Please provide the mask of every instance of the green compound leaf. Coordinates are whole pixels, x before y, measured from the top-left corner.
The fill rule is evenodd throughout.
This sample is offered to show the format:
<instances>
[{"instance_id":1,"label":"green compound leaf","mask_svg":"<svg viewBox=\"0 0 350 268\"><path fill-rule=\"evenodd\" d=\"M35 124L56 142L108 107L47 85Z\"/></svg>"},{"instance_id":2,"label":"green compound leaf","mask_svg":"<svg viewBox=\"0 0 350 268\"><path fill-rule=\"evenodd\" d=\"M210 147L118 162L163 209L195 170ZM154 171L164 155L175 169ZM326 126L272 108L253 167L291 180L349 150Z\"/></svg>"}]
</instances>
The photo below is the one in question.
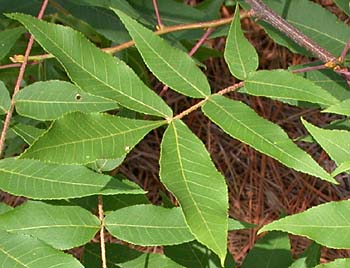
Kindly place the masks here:
<instances>
[{"instance_id":1,"label":"green compound leaf","mask_svg":"<svg viewBox=\"0 0 350 268\"><path fill-rule=\"evenodd\" d=\"M99 159L114 159L122 156L127 153L151 130L165 123L162 121L152 121L128 119L115 116L100 114L85 114L77 112L65 116L55 121L49 130L29 147L21 156L21 158L31 158L49 162L68 164L87 164Z\"/></svg>"},{"instance_id":2,"label":"green compound leaf","mask_svg":"<svg viewBox=\"0 0 350 268\"><path fill-rule=\"evenodd\" d=\"M171 88L184 95L196 98L204 98L210 94L210 86L205 76L190 57L184 52L174 47L173 47L164 40L156 35L150 30L144 27L119 10L113 9L113 10L120 18L125 25L136 44L136 46L149 69L150 69L159 80Z\"/></svg>"},{"instance_id":3,"label":"green compound leaf","mask_svg":"<svg viewBox=\"0 0 350 268\"><path fill-rule=\"evenodd\" d=\"M6 114L10 108L11 104L11 99L8 91L5 85L1 80L0 83L0 114Z\"/></svg>"},{"instance_id":4,"label":"green compound leaf","mask_svg":"<svg viewBox=\"0 0 350 268\"><path fill-rule=\"evenodd\" d=\"M105 219L106 228L111 234L119 239L135 244L145 246L168 245L178 244L194 240L194 238L187 226L180 208L175 208L169 209L153 205L137 205L123 208L113 212L110 212Z\"/></svg>"},{"instance_id":5,"label":"green compound leaf","mask_svg":"<svg viewBox=\"0 0 350 268\"><path fill-rule=\"evenodd\" d=\"M137 258L130 261L118 264L121 268L144 268L149 267L149 268L153 267L162 268L183 268L183 266L179 264L178 264L169 258L163 255L159 254L154 254L146 253L148 254L143 254Z\"/></svg>"},{"instance_id":6,"label":"green compound leaf","mask_svg":"<svg viewBox=\"0 0 350 268\"><path fill-rule=\"evenodd\" d=\"M350 258L340 258L342 259L337 259L331 262L326 263L317 265L315 268L342 268L349 267L350 265Z\"/></svg>"},{"instance_id":7,"label":"green compound leaf","mask_svg":"<svg viewBox=\"0 0 350 268\"><path fill-rule=\"evenodd\" d=\"M57 249L68 249L82 245L91 240L99 229L99 222L98 218L83 208L76 206L55 206L40 202L29 201L24 204L4 214L0 215L0 228L8 232L15 233L27 234L37 238Z\"/></svg>"},{"instance_id":8,"label":"green compound leaf","mask_svg":"<svg viewBox=\"0 0 350 268\"><path fill-rule=\"evenodd\" d=\"M77 111L85 112L86 113L99 112L111 110L118 108L120 106L114 101L101 97L89 94L81 90L76 86L70 83L62 81L47 81L43 82L38 82L24 88L15 96L16 110L21 115L39 120L55 120L57 119L66 113Z\"/></svg>"},{"instance_id":9,"label":"green compound leaf","mask_svg":"<svg viewBox=\"0 0 350 268\"><path fill-rule=\"evenodd\" d=\"M23 27L16 27L18 28L8 29L0 32L0 60L4 58L10 51L21 34L23 34L25 30Z\"/></svg>"},{"instance_id":10,"label":"green compound leaf","mask_svg":"<svg viewBox=\"0 0 350 268\"><path fill-rule=\"evenodd\" d=\"M273 222L264 226L258 233L261 233L267 231L277 230L287 232L296 235L304 236L324 246L332 248L350 248L350 221L347 219L350 212L350 203L349 199L344 201L334 202L329 202L309 209L301 213L295 214Z\"/></svg>"},{"instance_id":11,"label":"green compound leaf","mask_svg":"<svg viewBox=\"0 0 350 268\"><path fill-rule=\"evenodd\" d=\"M330 113L339 114L341 115L350 116L350 99L347 99L343 101L331 106L321 112Z\"/></svg>"},{"instance_id":12,"label":"green compound leaf","mask_svg":"<svg viewBox=\"0 0 350 268\"><path fill-rule=\"evenodd\" d=\"M91 94L114 100L128 108L142 113L165 117L172 117L172 111L162 99L151 90L143 84L136 74L122 61L117 58L103 52L92 44L80 33L70 28L45 22L28 15L15 13L8 16L21 22L34 36L36 41L47 51L55 56L61 63L74 83L78 85L83 90Z\"/></svg>"},{"instance_id":13,"label":"green compound leaf","mask_svg":"<svg viewBox=\"0 0 350 268\"><path fill-rule=\"evenodd\" d=\"M313 137L317 142L338 165L343 164L341 163L350 161L350 142L349 144L350 136L350 132L345 130L328 130L316 127L306 121L302 118L302 122L308 131Z\"/></svg>"},{"instance_id":14,"label":"green compound leaf","mask_svg":"<svg viewBox=\"0 0 350 268\"><path fill-rule=\"evenodd\" d=\"M40 240L37 239L28 235L20 234L14 234L0 231L0 259L3 267L30 268L70 268L84 268L72 255L64 253L51 247Z\"/></svg>"},{"instance_id":15,"label":"green compound leaf","mask_svg":"<svg viewBox=\"0 0 350 268\"><path fill-rule=\"evenodd\" d=\"M290 243L288 235L280 232L272 232L257 241L244 260L242 268L275 268L288 267L292 262L291 250Z\"/></svg>"},{"instance_id":16,"label":"green compound leaf","mask_svg":"<svg viewBox=\"0 0 350 268\"><path fill-rule=\"evenodd\" d=\"M248 94L256 96L263 96L272 98L292 100L303 101L325 105L331 105L339 102L338 100L325 90L319 86L316 85L311 81L287 71L281 70L264 70L250 74L245 82L245 88Z\"/></svg>"},{"instance_id":17,"label":"green compound leaf","mask_svg":"<svg viewBox=\"0 0 350 268\"><path fill-rule=\"evenodd\" d=\"M169 125L164 135L161 146L160 167L160 176L161 180L168 190L172 192L180 203L182 209L187 223L191 231L197 240L206 246L219 256L222 264L224 262L226 254L226 245L228 222L227 210L228 206L228 198L227 187L224 178L216 169L208 153L203 144L182 121L176 120Z\"/></svg>"},{"instance_id":18,"label":"green compound leaf","mask_svg":"<svg viewBox=\"0 0 350 268\"><path fill-rule=\"evenodd\" d=\"M334 179L324 170L304 151L291 141L286 133L277 125L257 115L252 109L242 102L231 100L222 96L217 95L209 98L202 108L203 112L215 123L223 129L228 134L232 137L251 146L258 151L263 153L277 160L283 164L291 168L323 179L336 184L338 182Z\"/></svg>"},{"instance_id":19,"label":"green compound leaf","mask_svg":"<svg viewBox=\"0 0 350 268\"><path fill-rule=\"evenodd\" d=\"M145 192L135 184L128 182L127 184L120 180L106 175L98 174L83 166L47 164L35 160L7 158L0 161L0 189L15 195L36 199L57 199L74 198L100 194L104 195L121 194L142 194Z\"/></svg>"},{"instance_id":20,"label":"green compound leaf","mask_svg":"<svg viewBox=\"0 0 350 268\"><path fill-rule=\"evenodd\" d=\"M256 52L254 47L249 43L245 37L241 28L239 6L237 5L234 17L231 24L227 39L226 46L224 54L225 60L230 70L231 74L241 80L245 80L250 72L254 72L258 66L258 56Z\"/></svg>"}]
</instances>

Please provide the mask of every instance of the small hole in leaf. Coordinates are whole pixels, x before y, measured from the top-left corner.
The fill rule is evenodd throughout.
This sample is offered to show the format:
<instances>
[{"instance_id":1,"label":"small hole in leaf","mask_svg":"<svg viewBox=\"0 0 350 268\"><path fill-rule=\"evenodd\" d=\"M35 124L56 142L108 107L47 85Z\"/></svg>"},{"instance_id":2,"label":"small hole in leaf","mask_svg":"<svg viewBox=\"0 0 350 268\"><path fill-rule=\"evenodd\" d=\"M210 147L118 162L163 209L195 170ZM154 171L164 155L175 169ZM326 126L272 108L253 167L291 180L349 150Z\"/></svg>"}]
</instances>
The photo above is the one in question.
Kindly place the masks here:
<instances>
[{"instance_id":1,"label":"small hole in leaf","mask_svg":"<svg viewBox=\"0 0 350 268\"><path fill-rule=\"evenodd\" d=\"M77 101L81 100L81 98L82 98L80 94L76 94L75 97L76 102Z\"/></svg>"}]
</instances>

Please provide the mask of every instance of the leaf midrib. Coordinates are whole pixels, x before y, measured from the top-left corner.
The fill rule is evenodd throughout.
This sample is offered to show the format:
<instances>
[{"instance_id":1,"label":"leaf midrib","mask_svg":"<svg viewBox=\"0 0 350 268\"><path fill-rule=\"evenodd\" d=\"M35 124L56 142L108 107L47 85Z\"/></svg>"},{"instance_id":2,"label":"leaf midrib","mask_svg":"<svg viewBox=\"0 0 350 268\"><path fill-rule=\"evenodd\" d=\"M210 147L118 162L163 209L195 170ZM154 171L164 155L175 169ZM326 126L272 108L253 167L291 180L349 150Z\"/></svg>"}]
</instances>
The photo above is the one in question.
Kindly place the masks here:
<instances>
[{"instance_id":1,"label":"leaf midrib","mask_svg":"<svg viewBox=\"0 0 350 268\"><path fill-rule=\"evenodd\" d=\"M1 251L7 256L11 259L13 259L13 260L21 265L25 266L23 267L31 268L25 264L18 259L7 251L0 247L0 251Z\"/></svg>"},{"instance_id":2,"label":"leaf midrib","mask_svg":"<svg viewBox=\"0 0 350 268\"><path fill-rule=\"evenodd\" d=\"M5 230L9 232L23 231L30 230L43 229L62 228L84 228L93 229L97 229L100 227L97 225L90 225L76 224L64 225L60 224L57 224L53 225L40 225L27 227L8 229Z\"/></svg>"},{"instance_id":3,"label":"leaf midrib","mask_svg":"<svg viewBox=\"0 0 350 268\"><path fill-rule=\"evenodd\" d=\"M185 184L186 191L187 191L197 212L200 216L207 230L210 235L211 239L215 244L218 250L220 251L220 247L217 243L202 213L197 204L197 203L192 195L191 190L190 192L189 187L187 181L187 177L184 171L185 170L181 159L182 159L180 150L179 145L179 141L177 131L174 123L170 124L172 125L174 132L175 139L176 145L176 150L179 163L182 177ZM181 205L181 201L179 199L179 201Z\"/></svg>"},{"instance_id":4,"label":"leaf midrib","mask_svg":"<svg viewBox=\"0 0 350 268\"><path fill-rule=\"evenodd\" d=\"M101 136L87 139L80 139L79 141L65 142L67 143L58 144L50 146L43 147L36 150L34 150L30 151L30 155L31 154L46 150L56 148L67 146L74 144L78 144L87 142L91 142L97 140L107 139L113 137L113 138L118 137L118 136L127 134L127 133L136 131L141 130L147 128L151 128L159 124L160 124L159 120L156 124L150 124L146 126L142 126L137 128L129 129L128 130L117 133L113 133L105 136Z\"/></svg>"},{"instance_id":5,"label":"leaf midrib","mask_svg":"<svg viewBox=\"0 0 350 268\"><path fill-rule=\"evenodd\" d=\"M304 94L305 92L305 90L297 87L293 87L282 84L277 84L265 82L254 80L247 80L246 83L250 83L254 84L261 85L269 86L275 88L284 88L293 90ZM326 100L326 102L319 102L318 100L318 103L328 105L336 104L337 103L327 101L327 99L324 99L322 96L321 99L319 95L315 95L311 92L306 91L306 93L310 95L319 99ZM299 98L287 97L281 97L284 98L295 100L300 100ZM272 97L276 97L278 96L272 95L269 96ZM247 89L248 92L251 90ZM318 87L320 86L315 85ZM321 87L320 89L322 89Z\"/></svg>"},{"instance_id":6,"label":"leaf midrib","mask_svg":"<svg viewBox=\"0 0 350 268\"><path fill-rule=\"evenodd\" d=\"M76 186L94 187L94 188L107 186L106 185L106 184L102 185L86 184L88 183L79 182L75 183L73 182L63 181L59 181L50 179L43 177L35 176L24 174L18 172L14 172L9 170L7 170L0 168L0 172L7 173L15 176L15 175L36 180L50 182L58 184L66 184Z\"/></svg>"}]
</instances>

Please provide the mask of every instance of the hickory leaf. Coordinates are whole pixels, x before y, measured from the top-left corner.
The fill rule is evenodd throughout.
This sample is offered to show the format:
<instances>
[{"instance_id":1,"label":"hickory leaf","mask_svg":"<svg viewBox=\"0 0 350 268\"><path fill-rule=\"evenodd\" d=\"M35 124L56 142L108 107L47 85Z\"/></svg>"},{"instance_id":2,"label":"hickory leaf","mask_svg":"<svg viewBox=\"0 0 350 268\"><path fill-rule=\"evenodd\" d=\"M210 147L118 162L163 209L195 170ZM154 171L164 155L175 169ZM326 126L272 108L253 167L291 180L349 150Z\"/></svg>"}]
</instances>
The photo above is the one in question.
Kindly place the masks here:
<instances>
[{"instance_id":1,"label":"hickory leaf","mask_svg":"<svg viewBox=\"0 0 350 268\"><path fill-rule=\"evenodd\" d=\"M290 268L314 268L319 262L321 254L321 246L314 242L302 253L302 255L298 257L298 259L293 262L289 267Z\"/></svg>"},{"instance_id":2,"label":"hickory leaf","mask_svg":"<svg viewBox=\"0 0 350 268\"><path fill-rule=\"evenodd\" d=\"M162 268L181 268L185 267L175 262L169 258L161 254L155 254L145 253L140 256L132 260L123 263L117 264L122 268L149 268L153 267Z\"/></svg>"},{"instance_id":3,"label":"hickory leaf","mask_svg":"<svg viewBox=\"0 0 350 268\"><path fill-rule=\"evenodd\" d=\"M0 189L15 195L36 199L55 199L74 198L88 196L98 194L106 195L115 194L141 194L145 192L135 184L128 182L127 184L120 180L106 175L98 174L83 166L48 164L36 160L7 158L0 161Z\"/></svg>"},{"instance_id":4,"label":"hickory leaf","mask_svg":"<svg viewBox=\"0 0 350 268\"><path fill-rule=\"evenodd\" d=\"M209 98L202 108L203 112L215 123L223 129L228 134L234 138L249 145L255 149L277 160L287 166L294 169L323 179L336 184L338 182L334 179L324 170L304 151L291 141L286 133L277 125L259 116L247 105L238 101L234 101L219 95L216 95Z\"/></svg>"},{"instance_id":5,"label":"hickory leaf","mask_svg":"<svg viewBox=\"0 0 350 268\"><path fill-rule=\"evenodd\" d=\"M28 201L28 202L4 214L0 215L0 229L13 233L27 234L37 238L58 249L68 249L82 245L91 240L99 229L99 222L98 218L86 210L77 206L55 206L40 202Z\"/></svg>"},{"instance_id":6,"label":"hickory leaf","mask_svg":"<svg viewBox=\"0 0 350 268\"><path fill-rule=\"evenodd\" d=\"M350 171L350 161L345 161L347 162L342 162L332 173L331 175L334 177L342 173Z\"/></svg>"},{"instance_id":7,"label":"hickory leaf","mask_svg":"<svg viewBox=\"0 0 350 268\"><path fill-rule=\"evenodd\" d=\"M244 260L242 268L275 268L288 267L292 262L292 258L290 250L291 249L288 235L280 232L272 232L257 241Z\"/></svg>"},{"instance_id":8,"label":"hickory leaf","mask_svg":"<svg viewBox=\"0 0 350 268\"><path fill-rule=\"evenodd\" d=\"M55 56L65 68L72 81L83 90L91 94L114 100L128 108L142 113L165 117L172 117L172 111L160 97L147 87L143 83L132 70L124 62L113 56L101 51L91 43L80 33L70 28L55 24L48 23L37 19L28 15L15 13L8 16L21 22L34 36L36 41L47 51Z\"/></svg>"},{"instance_id":9,"label":"hickory leaf","mask_svg":"<svg viewBox=\"0 0 350 268\"><path fill-rule=\"evenodd\" d=\"M350 116L350 99L346 99L341 102L335 104L322 111L322 112L329 113L339 114L341 115Z\"/></svg>"},{"instance_id":10,"label":"hickory leaf","mask_svg":"<svg viewBox=\"0 0 350 268\"><path fill-rule=\"evenodd\" d=\"M15 43L20 36L20 35L24 33L25 29L22 27L18 27L16 28L8 29L0 32L0 60L4 58L10 51L11 49L15 44Z\"/></svg>"},{"instance_id":11,"label":"hickory leaf","mask_svg":"<svg viewBox=\"0 0 350 268\"><path fill-rule=\"evenodd\" d=\"M29 235L8 233L4 231L0 231L0 259L4 267L31 268L71 268L84 268L72 255L66 254L51 247L40 240Z\"/></svg>"},{"instance_id":12,"label":"hickory leaf","mask_svg":"<svg viewBox=\"0 0 350 268\"><path fill-rule=\"evenodd\" d=\"M302 122L308 131L317 142L338 165L343 164L341 163L350 161L350 143L348 142L350 138L350 132L345 130L329 130L316 127L306 121L306 120L302 119Z\"/></svg>"},{"instance_id":13,"label":"hickory leaf","mask_svg":"<svg viewBox=\"0 0 350 268\"><path fill-rule=\"evenodd\" d=\"M45 132L45 129L36 128L36 127L19 123L17 124L11 128L14 132L15 133L23 139L26 143L30 145L39 137Z\"/></svg>"},{"instance_id":14,"label":"hickory leaf","mask_svg":"<svg viewBox=\"0 0 350 268\"><path fill-rule=\"evenodd\" d=\"M248 41L245 37L241 28L239 6L237 5L233 20L232 21L228 35L224 54L225 60L230 70L231 74L239 79L243 80L247 78L248 74L256 70L258 66L258 57L257 53L254 48Z\"/></svg>"},{"instance_id":15,"label":"hickory leaf","mask_svg":"<svg viewBox=\"0 0 350 268\"><path fill-rule=\"evenodd\" d=\"M316 85L311 81L287 71L281 70L263 70L250 74L245 82L245 88L248 94L258 96L263 96L273 98L291 100L304 101L328 106L336 103L339 101L325 90L319 86Z\"/></svg>"},{"instance_id":16,"label":"hickory leaf","mask_svg":"<svg viewBox=\"0 0 350 268\"><path fill-rule=\"evenodd\" d=\"M198 98L204 98L210 94L210 86L205 76L190 57L190 56L177 48L173 47L160 37L155 35L152 31L146 28L131 18L121 11L113 9L125 25L134 41L135 41L136 46L145 62L148 67L159 80L176 91L187 96Z\"/></svg>"},{"instance_id":17,"label":"hickory leaf","mask_svg":"<svg viewBox=\"0 0 350 268\"><path fill-rule=\"evenodd\" d=\"M266 225L260 229L258 233L269 231L277 230L290 233L296 235L304 236L322 245L332 248L350 248L350 221L347 219L350 212L350 200L343 200L345 201L331 202L314 207L311 208L303 212L286 217Z\"/></svg>"},{"instance_id":18,"label":"hickory leaf","mask_svg":"<svg viewBox=\"0 0 350 268\"><path fill-rule=\"evenodd\" d=\"M348 0L334 0L334 3L345 12L349 17L350 15L349 9L350 9Z\"/></svg>"},{"instance_id":19,"label":"hickory leaf","mask_svg":"<svg viewBox=\"0 0 350 268\"><path fill-rule=\"evenodd\" d=\"M226 243L228 226L227 213L228 200L227 187L224 178L216 169L208 153L203 144L189 129L181 120L174 120L168 127L163 137L161 146L160 167L160 177L162 182L168 190L172 192L179 202L184 214L187 223L191 231L197 240L206 246L219 256L222 264L224 262L226 254Z\"/></svg>"},{"instance_id":20,"label":"hickory leaf","mask_svg":"<svg viewBox=\"0 0 350 268\"><path fill-rule=\"evenodd\" d=\"M103 114L87 114L76 112L67 115L55 121L49 130L31 145L21 156L21 158L31 158L49 162L68 164L84 164L91 163L99 159L114 159L122 156L130 151L148 132L165 123L162 121L154 121L138 120L125 118Z\"/></svg>"},{"instance_id":21,"label":"hickory leaf","mask_svg":"<svg viewBox=\"0 0 350 268\"><path fill-rule=\"evenodd\" d=\"M10 96L8 91L5 85L1 80L0 83L0 114L6 114L10 108L11 102Z\"/></svg>"},{"instance_id":22,"label":"hickory leaf","mask_svg":"<svg viewBox=\"0 0 350 268\"><path fill-rule=\"evenodd\" d=\"M135 244L144 246L167 245L171 245L178 244L190 241L194 239L185 222L182 212L180 208L175 208L169 209L153 205L137 205L123 208L113 212L110 212L105 219L105 224L107 229L111 234L119 239Z\"/></svg>"},{"instance_id":23,"label":"hickory leaf","mask_svg":"<svg viewBox=\"0 0 350 268\"><path fill-rule=\"evenodd\" d=\"M349 266L350 264L350 258L339 258L341 259L336 259L333 261L326 263L320 264L314 267L317 268L344 268Z\"/></svg>"},{"instance_id":24,"label":"hickory leaf","mask_svg":"<svg viewBox=\"0 0 350 268\"><path fill-rule=\"evenodd\" d=\"M119 264L125 262L135 259L144 253L131 248L126 245L122 245L111 242L105 244L106 252L106 259L108 268L120 268ZM101 251L99 243L90 243L85 245L84 249L83 262L85 268L95 268L100 267L101 261Z\"/></svg>"},{"instance_id":25,"label":"hickory leaf","mask_svg":"<svg viewBox=\"0 0 350 268\"><path fill-rule=\"evenodd\" d=\"M16 107L16 111L23 116L29 117L40 120L55 120L57 119L66 113L70 112L79 111L87 113L99 112L116 109L120 106L113 100L89 94L81 90L76 86L67 82L61 81L46 81L44 82L38 82L28 86L21 90L15 97Z\"/></svg>"},{"instance_id":26,"label":"hickory leaf","mask_svg":"<svg viewBox=\"0 0 350 268\"><path fill-rule=\"evenodd\" d=\"M201 268L221 268L220 260L217 255L216 255L211 251L203 245L195 241L191 242L173 246L168 246L164 247L164 254L171 259L187 268L194 268L192 267ZM235 263L232 255L228 253L225 261L224 268L231 268L235 267Z\"/></svg>"}]
</instances>

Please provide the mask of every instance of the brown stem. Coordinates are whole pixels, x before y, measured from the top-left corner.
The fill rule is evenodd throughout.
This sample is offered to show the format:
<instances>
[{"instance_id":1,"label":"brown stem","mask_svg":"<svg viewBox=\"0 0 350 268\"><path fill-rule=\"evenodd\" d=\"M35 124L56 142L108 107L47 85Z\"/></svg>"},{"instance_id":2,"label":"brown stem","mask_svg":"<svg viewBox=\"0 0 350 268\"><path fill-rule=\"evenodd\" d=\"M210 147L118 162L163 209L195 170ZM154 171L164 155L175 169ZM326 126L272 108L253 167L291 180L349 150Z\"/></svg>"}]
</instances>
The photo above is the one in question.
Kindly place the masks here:
<instances>
[{"instance_id":1,"label":"brown stem","mask_svg":"<svg viewBox=\"0 0 350 268\"><path fill-rule=\"evenodd\" d=\"M103 205L103 201L102 196L99 195L98 198L98 211L100 223L100 247L102 264L102 268L107 268L107 264L106 253L105 245L104 228L104 216Z\"/></svg>"},{"instance_id":2,"label":"brown stem","mask_svg":"<svg viewBox=\"0 0 350 268\"><path fill-rule=\"evenodd\" d=\"M251 6L253 13L252 15L270 24L277 29L289 37L295 42L309 51L315 56L321 60L325 63L332 63L336 64L339 62L338 58L333 55L328 51L320 46L314 41L293 26L279 15L272 10L260 0L245 0Z\"/></svg>"},{"instance_id":3,"label":"brown stem","mask_svg":"<svg viewBox=\"0 0 350 268\"><path fill-rule=\"evenodd\" d=\"M29 55L34 42L34 37L31 35L29 40L27 46L23 60L23 62L21 65L15 86L11 101L11 104L6 116L1 134L0 141L0 157L3 153L3 151L5 143L6 136L10 123L13 113L15 105L15 95L19 92L21 83L23 79L25 70L27 65ZM44 0L41 7L38 16L36 17L40 20L43 16L48 3L48 0Z\"/></svg>"}]
</instances>

